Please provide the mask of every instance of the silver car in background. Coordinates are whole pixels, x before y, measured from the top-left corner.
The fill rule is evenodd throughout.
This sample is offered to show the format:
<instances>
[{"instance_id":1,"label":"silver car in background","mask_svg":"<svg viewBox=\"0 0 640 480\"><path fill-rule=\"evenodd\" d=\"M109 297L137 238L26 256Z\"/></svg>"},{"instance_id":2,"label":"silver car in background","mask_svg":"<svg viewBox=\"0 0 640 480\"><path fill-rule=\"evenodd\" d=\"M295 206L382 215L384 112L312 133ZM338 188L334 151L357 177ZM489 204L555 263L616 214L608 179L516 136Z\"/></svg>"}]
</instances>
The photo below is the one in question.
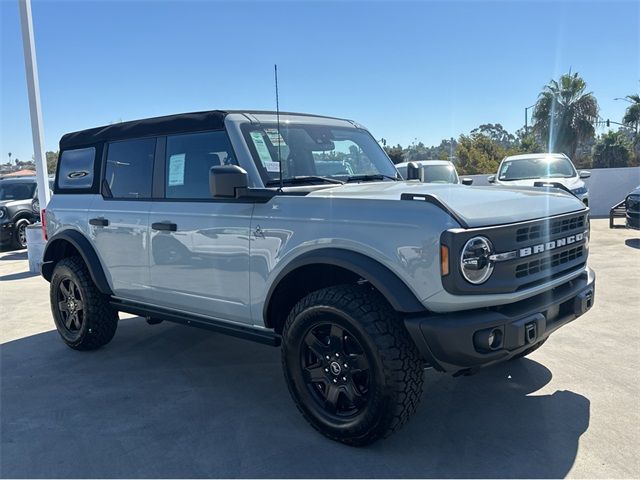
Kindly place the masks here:
<instances>
[{"instance_id":1,"label":"silver car in background","mask_svg":"<svg viewBox=\"0 0 640 480\"><path fill-rule=\"evenodd\" d=\"M468 178L460 178L453 163L446 160L421 160L423 161L405 162L396 165L396 168L404 179L408 179L408 174L409 164L417 165L420 171L420 180L424 183L434 183L457 184L471 185L474 179Z\"/></svg>"}]
</instances>

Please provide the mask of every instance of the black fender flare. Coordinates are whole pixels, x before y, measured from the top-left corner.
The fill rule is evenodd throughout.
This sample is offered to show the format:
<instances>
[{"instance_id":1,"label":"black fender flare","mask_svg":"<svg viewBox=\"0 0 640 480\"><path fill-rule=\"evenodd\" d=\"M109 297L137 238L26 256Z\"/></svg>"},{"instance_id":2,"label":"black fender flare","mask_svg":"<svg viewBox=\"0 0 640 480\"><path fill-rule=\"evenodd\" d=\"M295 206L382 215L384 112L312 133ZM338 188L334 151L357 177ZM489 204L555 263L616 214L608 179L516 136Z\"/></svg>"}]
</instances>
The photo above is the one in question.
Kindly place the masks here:
<instances>
[{"instance_id":1,"label":"black fender flare","mask_svg":"<svg viewBox=\"0 0 640 480\"><path fill-rule=\"evenodd\" d=\"M61 259L61 252L63 252L66 244L70 244L74 249L78 251L88 269L93 281L101 293L111 295L112 292L98 256L95 250L88 239L81 232L74 230L66 230L56 234L49 239L45 247L41 272L42 276L49 282L53 274L53 270L57 261Z\"/></svg>"},{"instance_id":2,"label":"black fender flare","mask_svg":"<svg viewBox=\"0 0 640 480\"><path fill-rule=\"evenodd\" d=\"M272 297L281 281L290 273L301 267L314 264L320 264L336 266L352 272L367 281L381 293L396 311L404 313L410 313L425 312L425 307L405 283L394 273L388 268L379 262L363 254L349 250L337 248L322 248L301 255L290 261L278 275L268 290L263 308L263 318L267 318Z\"/></svg>"}]
</instances>

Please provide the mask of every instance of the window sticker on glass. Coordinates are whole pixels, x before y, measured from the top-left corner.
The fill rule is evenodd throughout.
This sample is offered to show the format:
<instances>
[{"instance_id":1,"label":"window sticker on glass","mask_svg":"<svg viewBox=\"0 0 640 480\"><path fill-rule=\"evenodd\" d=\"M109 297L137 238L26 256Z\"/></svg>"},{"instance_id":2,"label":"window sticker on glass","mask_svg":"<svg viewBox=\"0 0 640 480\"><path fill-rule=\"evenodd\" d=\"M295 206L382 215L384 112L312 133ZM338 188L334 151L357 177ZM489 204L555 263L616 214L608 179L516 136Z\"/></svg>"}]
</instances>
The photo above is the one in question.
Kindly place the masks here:
<instances>
[{"instance_id":1,"label":"window sticker on glass","mask_svg":"<svg viewBox=\"0 0 640 480\"><path fill-rule=\"evenodd\" d=\"M280 163L278 162L273 162L269 161L271 162L264 162L264 165L267 172L280 172Z\"/></svg>"},{"instance_id":2,"label":"window sticker on glass","mask_svg":"<svg viewBox=\"0 0 640 480\"><path fill-rule=\"evenodd\" d=\"M286 143L281 135L277 129L264 129L265 132L273 146L277 147L280 146L286 146Z\"/></svg>"},{"instance_id":3,"label":"window sticker on glass","mask_svg":"<svg viewBox=\"0 0 640 480\"><path fill-rule=\"evenodd\" d=\"M185 158L186 154L182 153L183 154L175 154L170 156L169 161L168 184L170 186L175 186L184 185Z\"/></svg>"},{"instance_id":4,"label":"window sticker on glass","mask_svg":"<svg viewBox=\"0 0 640 480\"><path fill-rule=\"evenodd\" d=\"M258 131L251 132L251 137L260 159L262 163L266 169L267 163L274 163L268 148L263 137L262 133Z\"/></svg>"}]
</instances>

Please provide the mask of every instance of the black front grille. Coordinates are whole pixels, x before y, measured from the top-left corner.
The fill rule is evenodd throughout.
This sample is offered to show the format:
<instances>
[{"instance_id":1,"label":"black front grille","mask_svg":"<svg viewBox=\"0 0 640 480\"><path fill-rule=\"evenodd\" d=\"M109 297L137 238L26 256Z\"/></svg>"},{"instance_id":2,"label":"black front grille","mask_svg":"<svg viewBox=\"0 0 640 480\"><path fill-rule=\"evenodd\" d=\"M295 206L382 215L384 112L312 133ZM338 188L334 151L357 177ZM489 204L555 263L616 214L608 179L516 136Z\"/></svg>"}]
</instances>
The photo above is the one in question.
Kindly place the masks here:
<instances>
[{"instance_id":1,"label":"black front grille","mask_svg":"<svg viewBox=\"0 0 640 480\"><path fill-rule=\"evenodd\" d=\"M521 278L549 270L550 268L554 268L578 259L584 255L584 247L581 245L574 248L543 258L520 264L516 266L516 278Z\"/></svg>"},{"instance_id":2,"label":"black front grille","mask_svg":"<svg viewBox=\"0 0 640 480\"><path fill-rule=\"evenodd\" d=\"M585 226L585 215L584 214L571 218L554 220L550 222L518 228L516 231L516 242L534 241L543 238L563 233L568 233L577 230L582 231Z\"/></svg>"}]
</instances>

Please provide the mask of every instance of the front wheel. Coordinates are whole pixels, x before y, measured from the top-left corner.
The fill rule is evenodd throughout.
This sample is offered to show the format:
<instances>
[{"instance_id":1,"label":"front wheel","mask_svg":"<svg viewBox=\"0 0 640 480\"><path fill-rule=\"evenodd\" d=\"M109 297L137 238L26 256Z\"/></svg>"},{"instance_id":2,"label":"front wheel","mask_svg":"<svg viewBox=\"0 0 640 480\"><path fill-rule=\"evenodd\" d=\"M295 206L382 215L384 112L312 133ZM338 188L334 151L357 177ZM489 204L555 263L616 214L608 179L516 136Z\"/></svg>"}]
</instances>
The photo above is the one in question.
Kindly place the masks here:
<instances>
[{"instance_id":1,"label":"front wheel","mask_svg":"<svg viewBox=\"0 0 640 480\"><path fill-rule=\"evenodd\" d=\"M14 232L13 247L17 249L22 249L27 248L27 244L26 229L30 222L26 219L21 219L16 222Z\"/></svg>"},{"instance_id":2,"label":"front wheel","mask_svg":"<svg viewBox=\"0 0 640 480\"><path fill-rule=\"evenodd\" d=\"M342 285L319 290L310 294L297 303L287 318L283 334L282 361L288 387L296 405L312 426L329 438L351 445L365 445L387 436L402 426L416 409L421 397L423 381L423 363L399 316L378 293L365 286Z\"/></svg>"}]
</instances>

